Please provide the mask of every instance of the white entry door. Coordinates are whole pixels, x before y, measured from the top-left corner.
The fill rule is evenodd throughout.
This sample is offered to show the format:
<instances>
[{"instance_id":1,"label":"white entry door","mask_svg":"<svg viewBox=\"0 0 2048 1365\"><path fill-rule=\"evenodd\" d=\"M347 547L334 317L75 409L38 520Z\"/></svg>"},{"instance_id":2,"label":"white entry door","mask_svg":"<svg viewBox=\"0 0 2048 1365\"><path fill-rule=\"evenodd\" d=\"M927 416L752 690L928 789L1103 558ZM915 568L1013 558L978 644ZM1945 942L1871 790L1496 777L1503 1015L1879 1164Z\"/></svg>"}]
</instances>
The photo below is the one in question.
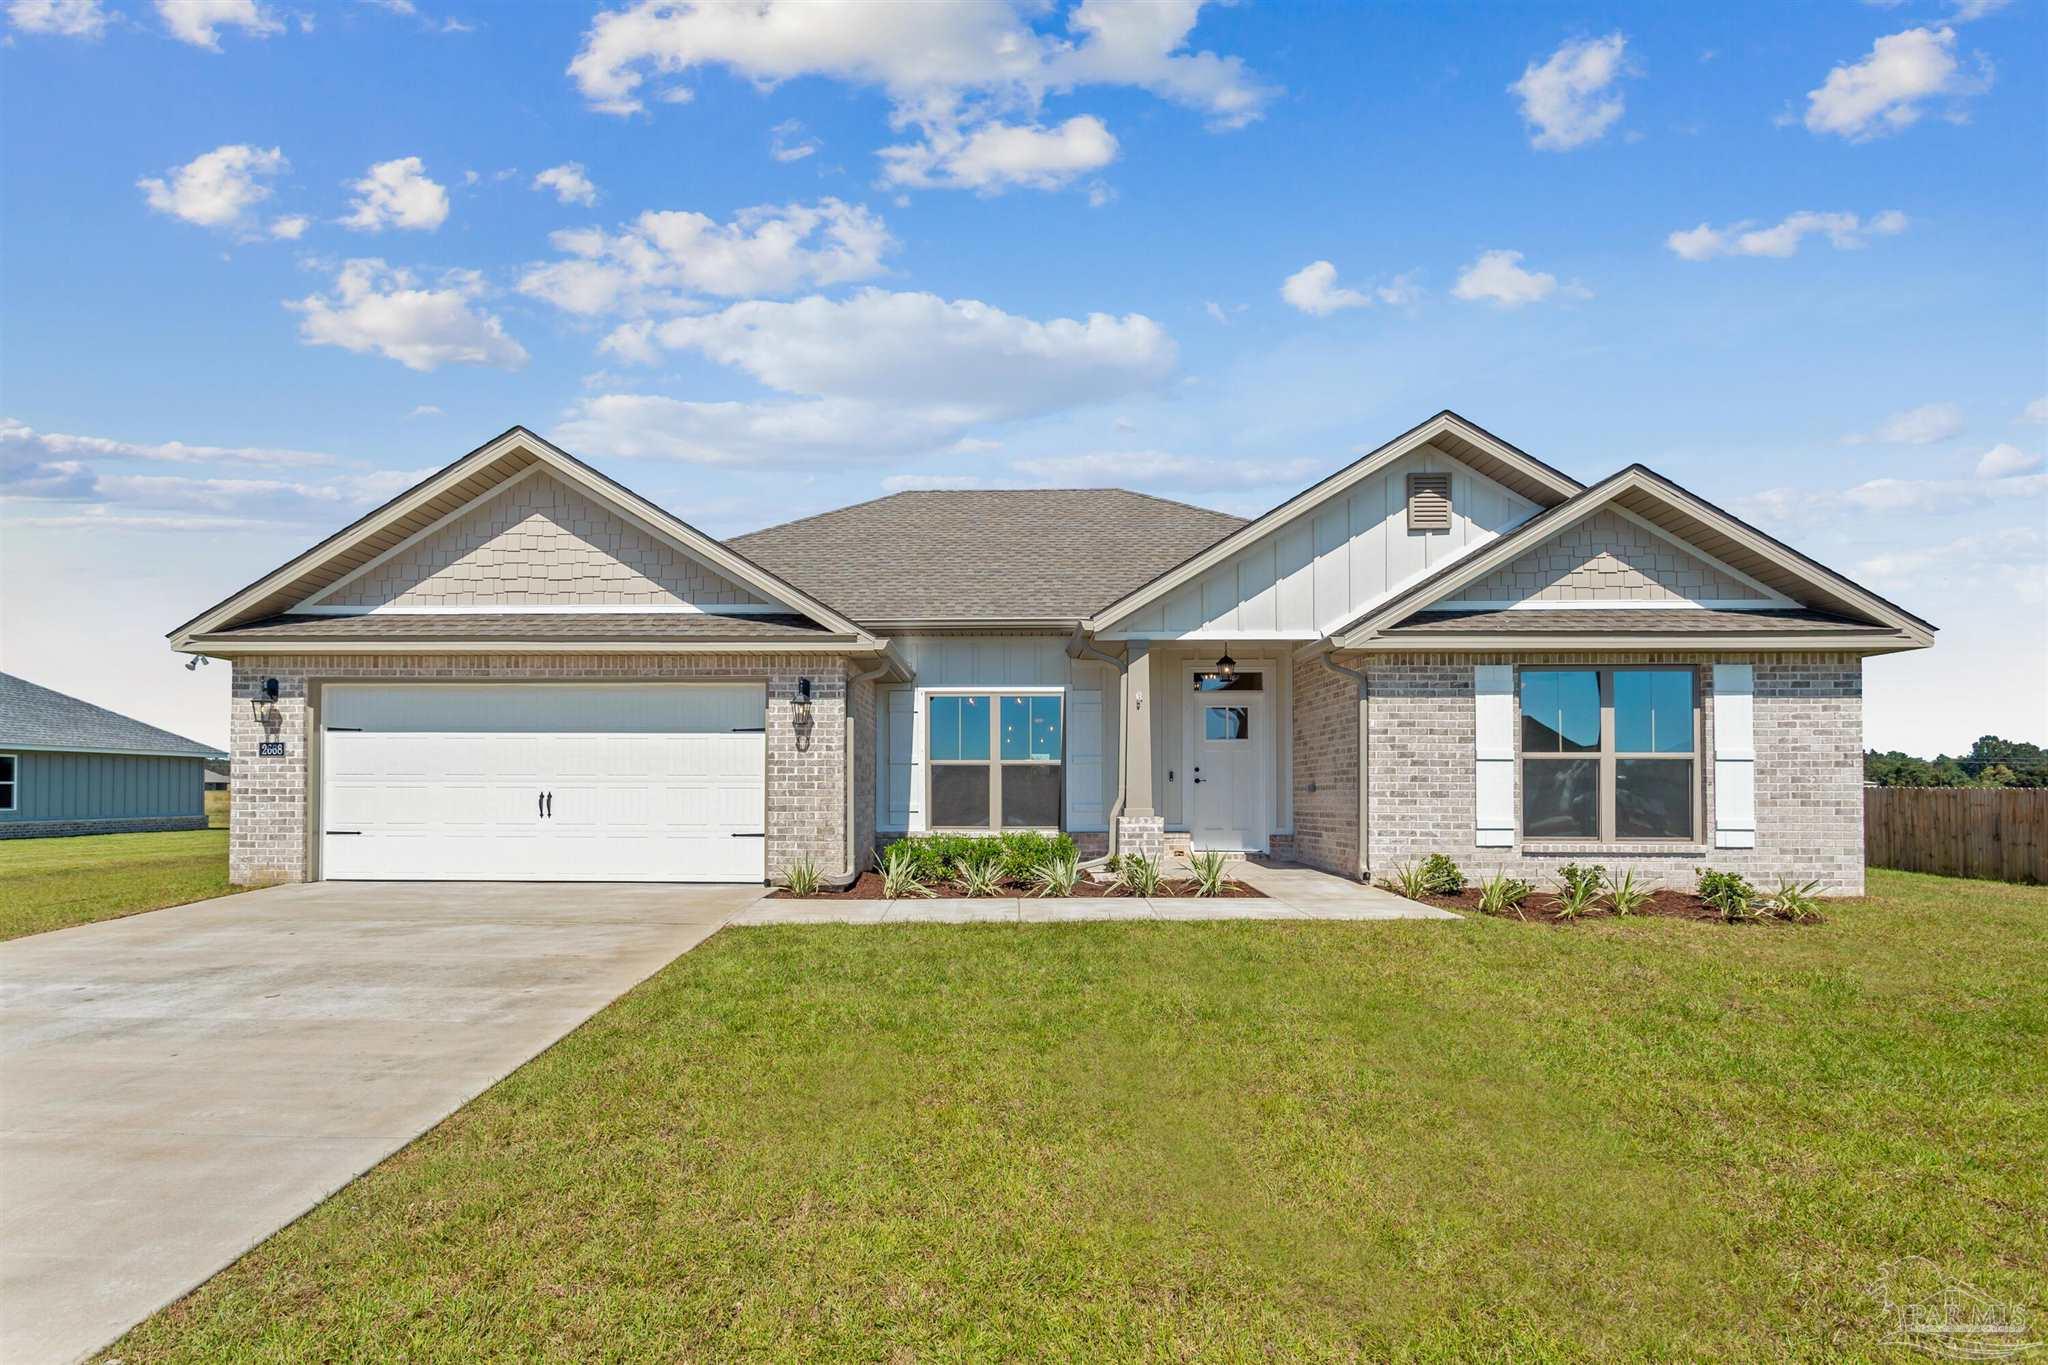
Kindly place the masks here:
<instances>
[{"instance_id":1,"label":"white entry door","mask_svg":"<svg viewBox=\"0 0 2048 1365\"><path fill-rule=\"evenodd\" d=\"M327 879L760 882L765 879L765 689L759 684L580 684L348 685L325 688L322 719L321 875Z\"/></svg>"},{"instance_id":2,"label":"white entry door","mask_svg":"<svg viewBox=\"0 0 2048 1365\"><path fill-rule=\"evenodd\" d=\"M1190 776L1192 807L1189 824L1192 845L1197 851L1262 852L1268 850L1271 825L1266 755L1274 748L1263 672L1241 670L1229 685L1207 682L1197 672L1186 700L1192 757Z\"/></svg>"}]
</instances>

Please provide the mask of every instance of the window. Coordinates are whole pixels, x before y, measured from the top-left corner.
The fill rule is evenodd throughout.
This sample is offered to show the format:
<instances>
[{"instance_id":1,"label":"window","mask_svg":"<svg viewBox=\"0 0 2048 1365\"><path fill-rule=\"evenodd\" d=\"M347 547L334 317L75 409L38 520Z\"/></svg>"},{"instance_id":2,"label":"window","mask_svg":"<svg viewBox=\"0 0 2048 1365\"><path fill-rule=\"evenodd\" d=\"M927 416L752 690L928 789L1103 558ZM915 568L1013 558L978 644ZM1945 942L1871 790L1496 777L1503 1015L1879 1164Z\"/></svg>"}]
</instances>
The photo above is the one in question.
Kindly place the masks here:
<instances>
[{"instance_id":1,"label":"window","mask_svg":"<svg viewBox=\"0 0 2048 1365\"><path fill-rule=\"evenodd\" d=\"M1699 797L1697 685L1694 671L1684 668L1524 669L1520 672L1521 716L1522 836L1534 840L1689 840L1697 837Z\"/></svg>"},{"instance_id":2,"label":"window","mask_svg":"<svg viewBox=\"0 0 2048 1365\"><path fill-rule=\"evenodd\" d=\"M1057 694L948 694L931 695L928 706L929 827L942 829L1059 828L1062 807L1063 727L1062 697Z\"/></svg>"},{"instance_id":3,"label":"window","mask_svg":"<svg viewBox=\"0 0 2048 1365\"><path fill-rule=\"evenodd\" d=\"M1249 708L1238 706L1210 706L1205 709L1204 738L1210 741L1240 741L1249 739Z\"/></svg>"},{"instance_id":4,"label":"window","mask_svg":"<svg viewBox=\"0 0 2048 1365\"><path fill-rule=\"evenodd\" d=\"M14 811L17 806L17 758L13 755L0 755L0 811Z\"/></svg>"}]
</instances>

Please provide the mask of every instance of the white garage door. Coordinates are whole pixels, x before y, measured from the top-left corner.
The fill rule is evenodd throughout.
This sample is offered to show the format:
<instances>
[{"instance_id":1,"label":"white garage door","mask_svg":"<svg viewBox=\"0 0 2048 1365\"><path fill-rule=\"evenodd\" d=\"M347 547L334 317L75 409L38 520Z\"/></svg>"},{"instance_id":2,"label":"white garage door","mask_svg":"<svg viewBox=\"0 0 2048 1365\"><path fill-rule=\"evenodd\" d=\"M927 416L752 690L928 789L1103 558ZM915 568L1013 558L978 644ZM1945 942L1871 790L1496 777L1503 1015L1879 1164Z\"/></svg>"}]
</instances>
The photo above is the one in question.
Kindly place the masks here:
<instances>
[{"instance_id":1,"label":"white garage door","mask_svg":"<svg viewBox=\"0 0 2048 1365\"><path fill-rule=\"evenodd\" d=\"M330 685L323 691L322 874L327 879L761 882L765 876L765 690L761 685L631 684L349 685Z\"/></svg>"}]
</instances>

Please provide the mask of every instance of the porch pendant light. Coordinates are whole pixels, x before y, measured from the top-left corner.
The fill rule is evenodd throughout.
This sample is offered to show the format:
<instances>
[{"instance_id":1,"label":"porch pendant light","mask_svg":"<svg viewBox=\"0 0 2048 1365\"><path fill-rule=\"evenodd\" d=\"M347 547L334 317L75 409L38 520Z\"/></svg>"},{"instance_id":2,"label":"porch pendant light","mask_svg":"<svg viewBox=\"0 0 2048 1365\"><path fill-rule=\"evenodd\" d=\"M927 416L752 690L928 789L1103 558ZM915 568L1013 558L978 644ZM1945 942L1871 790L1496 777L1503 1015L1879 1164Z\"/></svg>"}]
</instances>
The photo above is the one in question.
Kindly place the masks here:
<instances>
[{"instance_id":1,"label":"porch pendant light","mask_svg":"<svg viewBox=\"0 0 2048 1365\"><path fill-rule=\"evenodd\" d=\"M1215 680L1221 683L1228 684L1236 679L1236 662L1226 651L1215 663L1212 675Z\"/></svg>"}]
</instances>

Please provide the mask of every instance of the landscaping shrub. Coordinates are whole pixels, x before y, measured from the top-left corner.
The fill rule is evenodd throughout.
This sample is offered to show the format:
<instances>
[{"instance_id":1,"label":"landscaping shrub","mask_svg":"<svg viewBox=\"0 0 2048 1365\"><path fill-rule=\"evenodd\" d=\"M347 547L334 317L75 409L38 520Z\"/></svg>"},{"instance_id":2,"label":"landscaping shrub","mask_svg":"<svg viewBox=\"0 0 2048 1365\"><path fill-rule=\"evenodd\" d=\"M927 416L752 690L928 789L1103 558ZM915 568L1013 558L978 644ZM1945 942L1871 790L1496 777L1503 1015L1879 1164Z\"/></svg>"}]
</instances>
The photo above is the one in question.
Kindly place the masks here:
<instances>
[{"instance_id":1,"label":"landscaping shrub","mask_svg":"<svg viewBox=\"0 0 2048 1365\"><path fill-rule=\"evenodd\" d=\"M1769 913L1792 922L1804 923L1820 919L1817 894L1822 884L1818 879L1799 884L1781 877L1778 889L1764 895L1761 900L1762 908Z\"/></svg>"},{"instance_id":2,"label":"landscaping shrub","mask_svg":"<svg viewBox=\"0 0 2048 1365\"><path fill-rule=\"evenodd\" d=\"M1463 890L1466 879L1456 863L1447 854L1433 853L1423 859L1418 870L1424 886L1428 892L1442 896L1455 896Z\"/></svg>"},{"instance_id":3,"label":"landscaping shrub","mask_svg":"<svg viewBox=\"0 0 2048 1365\"><path fill-rule=\"evenodd\" d=\"M1606 866L1599 864L1587 866L1568 862L1556 874L1560 886L1573 895L1596 899L1609 883Z\"/></svg>"},{"instance_id":4,"label":"landscaping shrub","mask_svg":"<svg viewBox=\"0 0 2048 1365\"><path fill-rule=\"evenodd\" d=\"M1757 889L1738 874L1702 868L1696 870L1698 877L1697 894L1704 903L1719 913L1724 921L1736 922L1756 917Z\"/></svg>"},{"instance_id":5,"label":"landscaping shrub","mask_svg":"<svg viewBox=\"0 0 2048 1365\"><path fill-rule=\"evenodd\" d=\"M999 835L927 834L905 837L889 845L889 854L912 860L919 880L926 883L960 879L960 865L964 863L977 868L999 867L998 877L1007 881L1029 881L1036 869L1058 856L1077 857L1072 839L1065 834L1049 835L1034 831L1015 831Z\"/></svg>"},{"instance_id":6,"label":"landscaping shrub","mask_svg":"<svg viewBox=\"0 0 2048 1365\"><path fill-rule=\"evenodd\" d=\"M1077 856L1072 850L1049 856L1032 870L1030 878L1038 896L1071 897L1080 877Z\"/></svg>"},{"instance_id":7,"label":"landscaping shrub","mask_svg":"<svg viewBox=\"0 0 2048 1365\"><path fill-rule=\"evenodd\" d=\"M789 864L782 870L781 881L783 886L792 896L807 897L817 894L823 884L823 873L815 859L805 854Z\"/></svg>"},{"instance_id":8,"label":"landscaping shrub","mask_svg":"<svg viewBox=\"0 0 2048 1365\"><path fill-rule=\"evenodd\" d=\"M1609 888L1608 898L1611 908L1620 916L1630 916L1635 914L1651 901L1653 893L1651 889L1637 883L1633 871L1627 873Z\"/></svg>"},{"instance_id":9,"label":"landscaping shrub","mask_svg":"<svg viewBox=\"0 0 2048 1365\"><path fill-rule=\"evenodd\" d=\"M1115 864L1114 883L1136 896L1149 897L1162 894L1166 891L1160 860L1127 853Z\"/></svg>"},{"instance_id":10,"label":"landscaping shrub","mask_svg":"<svg viewBox=\"0 0 2048 1365\"><path fill-rule=\"evenodd\" d=\"M1511 910L1521 916L1523 905L1534 890L1533 884L1501 872L1483 882L1480 889L1479 908L1482 912L1499 915Z\"/></svg>"},{"instance_id":11,"label":"landscaping shrub","mask_svg":"<svg viewBox=\"0 0 2048 1365\"><path fill-rule=\"evenodd\" d=\"M877 864L883 880L884 895L892 899L910 896L930 897L934 894L926 883L935 878L927 878L923 870L924 865L917 850L905 847L903 842L892 845L877 855Z\"/></svg>"},{"instance_id":12,"label":"landscaping shrub","mask_svg":"<svg viewBox=\"0 0 2048 1365\"><path fill-rule=\"evenodd\" d=\"M1227 856L1220 852L1211 851L1195 854L1190 861L1190 869L1195 885L1194 890L1196 895L1202 897L1222 896L1227 880Z\"/></svg>"}]
</instances>

